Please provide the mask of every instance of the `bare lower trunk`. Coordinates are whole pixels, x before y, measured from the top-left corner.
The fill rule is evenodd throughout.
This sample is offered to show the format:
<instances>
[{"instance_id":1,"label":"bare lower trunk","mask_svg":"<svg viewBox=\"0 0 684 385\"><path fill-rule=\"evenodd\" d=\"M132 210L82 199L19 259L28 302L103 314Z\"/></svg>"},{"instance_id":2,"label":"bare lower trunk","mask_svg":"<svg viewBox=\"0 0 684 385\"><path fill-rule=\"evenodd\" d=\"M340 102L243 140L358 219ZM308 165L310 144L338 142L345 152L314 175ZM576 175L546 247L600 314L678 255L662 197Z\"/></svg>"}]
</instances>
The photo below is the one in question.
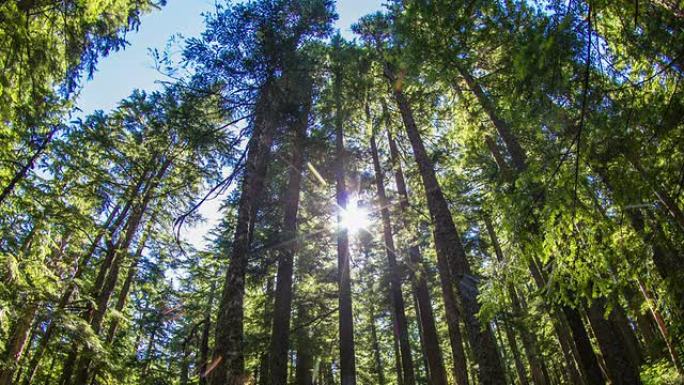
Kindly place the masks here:
<instances>
[{"instance_id":1,"label":"bare lower trunk","mask_svg":"<svg viewBox=\"0 0 684 385\"><path fill-rule=\"evenodd\" d=\"M604 318L605 304L605 300L597 299L589 306L588 313L589 321L595 336L597 338L606 366L608 377L612 384L619 385L636 385L641 384L638 367L635 367L630 359L628 350L624 343L619 331L612 322Z\"/></svg>"},{"instance_id":2,"label":"bare lower trunk","mask_svg":"<svg viewBox=\"0 0 684 385\"><path fill-rule=\"evenodd\" d=\"M225 277L216 325L215 348L212 361L213 369L209 375L209 384L214 385L241 385L246 379L248 375L244 370L243 341L243 331L245 278L250 244L250 220L254 208L258 205L260 194L264 184L266 168L264 164L268 159L272 143L274 111L270 110L270 104L274 103L272 85L268 83L262 89L255 112L254 129L248 147L248 151L238 208L229 266Z\"/></svg>"},{"instance_id":3,"label":"bare lower trunk","mask_svg":"<svg viewBox=\"0 0 684 385\"><path fill-rule=\"evenodd\" d=\"M401 285L401 276L397 264L396 255L396 251L393 238L391 220L389 210L389 203L385 193L384 179L379 159L374 133L371 137L371 150L375 174L375 179L379 204L383 226L383 234L384 244L387 256L390 286L390 294L394 317L396 321L396 332L398 339L400 348L403 378L403 385L415 385L415 378L411 349L408 333L408 324L405 309L405 305Z\"/></svg>"},{"instance_id":4,"label":"bare lower trunk","mask_svg":"<svg viewBox=\"0 0 684 385\"><path fill-rule=\"evenodd\" d=\"M338 266L339 308L339 332L341 385L356 385L356 375L355 350L351 288L351 280L348 231L341 224L341 213L338 209L338 216L337 221L338 225L337 240ZM343 130L343 115L341 95L342 79L341 70L339 69L335 72L334 85L335 113L336 160L335 164L336 186L336 199L338 208L347 208L348 199L345 182L345 154Z\"/></svg>"},{"instance_id":5,"label":"bare lower trunk","mask_svg":"<svg viewBox=\"0 0 684 385\"><path fill-rule=\"evenodd\" d=\"M33 321L37 313L39 306L39 302L35 301L31 301L21 312L19 317L16 321L11 330L9 340L6 342L5 351L3 355L3 367L0 371L0 385L12 385L14 375L18 368L19 363L25 350Z\"/></svg>"},{"instance_id":6,"label":"bare lower trunk","mask_svg":"<svg viewBox=\"0 0 684 385\"><path fill-rule=\"evenodd\" d=\"M297 220L300 196L302 172L304 161L304 148L306 144L306 133L311 103L311 93L312 81L307 78L302 81L306 83L301 85L305 88L300 100L303 108L291 129L292 140L291 138L292 155L288 177L288 183L283 197L284 213L281 241L278 258L277 283L275 293L274 314L269 357L270 365L270 385L287 385L287 355L290 344L290 321L292 310L294 258L298 248L297 235Z\"/></svg>"},{"instance_id":7,"label":"bare lower trunk","mask_svg":"<svg viewBox=\"0 0 684 385\"><path fill-rule=\"evenodd\" d=\"M477 278L471 274L464 248L461 242L447 203L435 174L434 166L425 148L414 120L411 108L402 91L396 87L396 79L390 68L386 67L386 74L394 91L394 96L402 116L405 128L411 143L415 157L427 196L428 206L434 227L434 236L440 270L440 279L444 284L447 280L449 286L452 279L456 282L464 312L464 319L468 336L478 364L480 383L484 385L493 384L505 384L505 375L490 326L486 323L482 323L476 318L480 308L477 298L479 291L477 284ZM447 297L448 298L450 289L446 287ZM444 273L450 273L444 278Z\"/></svg>"},{"instance_id":8,"label":"bare lower trunk","mask_svg":"<svg viewBox=\"0 0 684 385\"><path fill-rule=\"evenodd\" d=\"M428 372L431 385L447 385L447 379L437 332L430 293L427 283L427 278L420 250L417 243L418 239L414 237L408 250L411 274L413 279L417 304L417 311L423 335L426 359L429 367ZM397 189L401 200L400 205L402 220L405 228L411 232L412 227L409 220L409 207L408 194L396 144L389 130L387 132L391 158L393 165ZM467 377L465 357L462 343L458 344L452 344L452 351L454 355L454 370L458 385L467 385ZM460 335L460 329L456 329Z\"/></svg>"}]
</instances>

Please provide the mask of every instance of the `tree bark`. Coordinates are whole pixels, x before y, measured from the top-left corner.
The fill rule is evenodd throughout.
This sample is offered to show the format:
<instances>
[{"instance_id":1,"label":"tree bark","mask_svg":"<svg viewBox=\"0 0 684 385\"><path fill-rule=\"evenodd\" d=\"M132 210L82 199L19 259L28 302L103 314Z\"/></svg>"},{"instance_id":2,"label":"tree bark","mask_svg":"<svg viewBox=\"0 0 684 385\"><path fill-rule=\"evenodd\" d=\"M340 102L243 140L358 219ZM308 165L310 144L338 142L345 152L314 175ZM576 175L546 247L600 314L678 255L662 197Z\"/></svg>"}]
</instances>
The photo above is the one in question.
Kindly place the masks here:
<instances>
[{"instance_id":1,"label":"tree bark","mask_svg":"<svg viewBox=\"0 0 684 385\"><path fill-rule=\"evenodd\" d=\"M622 337L615 325L604 318L604 311L606 307L605 301L601 299L595 299L588 309L588 317L590 324L595 336L598 341L607 370L607 375L612 384L617 385L636 385L641 384L638 367L634 367L629 357L627 348L622 342Z\"/></svg>"},{"instance_id":2,"label":"tree bark","mask_svg":"<svg viewBox=\"0 0 684 385\"><path fill-rule=\"evenodd\" d=\"M306 143L306 133L311 103L312 81L307 77L303 81L304 90L300 100L302 109L291 130L292 138L291 144L292 152L286 190L283 196L284 215L281 239L281 246L278 251L278 260L277 281L275 293L274 314L269 357L270 365L270 385L287 385L287 355L290 343L290 322L292 310L294 258L298 250L297 233L297 219L301 189L302 169L304 162L304 150Z\"/></svg>"},{"instance_id":3,"label":"tree bark","mask_svg":"<svg viewBox=\"0 0 684 385\"><path fill-rule=\"evenodd\" d=\"M250 243L250 224L253 211L258 205L266 176L267 167L263 164L268 161L275 128L273 108L270 104L275 102L271 81L263 86L256 106L253 133L248 145L248 151L238 208L230 259L223 288L216 325L215 347L212 361L215 366L209 375L209 384L214 385L241 385L248 375L244 370L243 341L243 332L245 279Z\"/></svg>"},{"instance_id":4,"label":"tree bark","mask_svg":"<svg viewBox=\"0 0 684 385\"><path fill-rule=\"evenodd\" d=\"M209 357L209 341L211 326L211 314L213 310L213 305L216 288L215 280L213 278L210 285L209 298L208 296L203 322L203 327L199 350L199 360L198 365L199 385L206 385L207 381L207 373L206 373Z\"/></svg>"},{"instance_id":5,"label":"tree bark","mask_svg":"<svg viewBox=\"0 0 684 385\"><path fill-rule=\"evenodd\" d=\"M348 200L345 182L345 154L343 130L343 113L341 89L342 85L342 78L341 69L337 68L334 74L333 87L335 110L335 116L336 160L335 165L336 187L336 198L338 209L337 224L338 222L337 237L338 266L339 308L339 333L340 355L340 367L341 385L356 385L356 373L352 301L351 292L351 279L349 249L349 242L347 229L343 228L341 224L341 210L347 207Z\"/></svg>"},{"instance_id":6,"label":"tree bark","mask_svg":"<svg viewBox=\"0 0 684 385\"><path fill-rule=\"evenodd\" d=\"M0 371L0 385L12 385L13 377L18 368L18 365L26 347L32 323L39 309L40 303L35 300L31 300L27 306L21 311L20 315L13 326L10 333L10 337L6 344L3 360L3 367Z\"/></svg>"},{"instance_id":7,"label":"tree bark","mask_svg":"<svg viewBox=\"0 0 684 385\"><path fill-rule=\"evenodd\" d=\"M434 236L440 270L441 281L449 286L452 278L458 283L458 290L464 310L464 319L470 343L478 363L480 383L484 385L495 384L505 384L505 375L489 323L482 323L476 318L480 308L477 298L479 291L477 284L477 278L471 274L464 248L461 242L447 203L444 197L435 173L434 166L425 148L414 119L412 110L401 89L396 86L396 77L390 68L386 65L385 73L393 90L395 99L399 107L406 131L410 140L426 193L429 209L434 227ZM452 289L448 287L444 289L448 295ZM451 273L444 277L446 272Z\"/></svg>"},{"instance_id":8,"label":"tree bark","mask_svg":"<svg viewBox=\"0 0 684 385\"><path fill-rule=\"evenodd\" d=\"M447 379L437 332L430 293L427 283L427 274L424 267L417 239L414 236L408 250L411 274L413 279L417 304L417 311L423 333L430 384L435 385L447 385ZM409 200L404 177L400 162L398 149L389 129L387 131L391 160L394 168L395 182L401 200L400 203L401 217L404 227L411 232L412 227L409 218ZM463 343L457 344L453 343L454 339L452 337L452 350L454 358L454 373L458 385L467 385L467 375ZM456 324L455 332L459 333L455 340L461 341L460 330ZM449 324L449 330L454 329L453 325Z\"/></svg>"},{"instance_id":9,"label":"tree bark","mask_svg":"<svg viewBox=\"0 0 684 385\"><path fill-rule=\"evenodd\" d=\"M408 323L405 311L405 305L401 285L401 276L397 264L395 247L393 238L392 227L389 209L389 203L386 195L383 175L379 159L377 146L374 133L370 140L372 157L375 175L375 179L378 199L383 227L383 236L388 266L390 286L390 292L391 302L395 319L397 324L397 333L400 348L402 367L404 385L415 385L415 376L411 351L408 333Z\"/></svg>"},{"instance_id":10,"label":"tree bark","mask_svg":"<svg viewBox=\"0 0 684 385\"><path fill-rule=\"evenodd\" d=\"M374 307L372 303L369 306L369 321L373 354L374 363L377 380L378 385L385 385L386 383L384 373L384 368L382 362L381 353L378 340L375 321L376 316Z\"/></svg>"}]
</instances>

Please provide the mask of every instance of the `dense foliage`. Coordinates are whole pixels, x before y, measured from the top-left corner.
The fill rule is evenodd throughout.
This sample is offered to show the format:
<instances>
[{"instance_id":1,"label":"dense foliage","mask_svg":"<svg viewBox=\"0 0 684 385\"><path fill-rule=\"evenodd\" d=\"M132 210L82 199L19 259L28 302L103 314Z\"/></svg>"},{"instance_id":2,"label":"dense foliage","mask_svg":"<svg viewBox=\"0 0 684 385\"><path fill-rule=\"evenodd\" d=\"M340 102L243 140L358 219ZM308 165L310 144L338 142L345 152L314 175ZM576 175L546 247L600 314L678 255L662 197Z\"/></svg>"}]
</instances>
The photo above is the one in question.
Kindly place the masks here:
<instances>
[{"instance_id":1,"label":"dense foliage","mask_svg":"<svg viewBox=\"0 0 684 385\"><path fill-rule=\"evenodd\" d=\"M0 266L0 384L107 384L310 385L681 384L684 380L684 119L684 6L676 1L389 0L381 11L362 17L353 25L354 41L334 32L335 6L333 0L259 0L217 3L200 36L183 40L180 63L158 56L175 80L154 92L135 90L114 109L73 120L73 99L84 76L95 76L98 58L125 46L125 33L137 28L140 16L166 2L121 0L0 1ZM197 249L187 240L187 231L202 220L199 210L213 199L221 199L220 224L208 234L206 249Z\"/></svg>"}]
</instances>

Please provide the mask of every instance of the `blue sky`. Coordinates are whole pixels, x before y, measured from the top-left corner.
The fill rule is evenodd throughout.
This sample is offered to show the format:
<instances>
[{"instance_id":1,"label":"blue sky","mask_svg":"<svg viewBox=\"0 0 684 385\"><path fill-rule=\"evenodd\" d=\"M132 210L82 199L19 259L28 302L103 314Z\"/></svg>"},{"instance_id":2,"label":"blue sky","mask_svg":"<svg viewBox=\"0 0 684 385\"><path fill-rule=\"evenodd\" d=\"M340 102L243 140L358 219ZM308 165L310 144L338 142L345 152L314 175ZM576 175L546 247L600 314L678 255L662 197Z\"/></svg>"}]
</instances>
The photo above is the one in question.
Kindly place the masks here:
<instances>
[{"instance_id":1,"label":"blue sky","mask_svg":"<svg viewBox=\"0 0 684 385\"><path fill-rule=\"evenodd\" d=\"M178 34L188 37L199 35L204 29L202 12L211 12L214 8L215 0L168 0L168 4L160 10L143 16L139 31L130 33L127 38L130 44L127 48L102 59L92 80L87 81L77 101L78 106L86 115L98 109L108 110L116 106L119 101L129 95L133 89L153 90L160 86L154 82L166 79L153 68L154 63L149 54L149 48L163 50L171 36ZM336 24L346 38L352 38L350 27L358 18L381 8L382 0L339 0L336 5L339 18Z\"/></svg>"},{"instance_id":2,"label":"blue sky","mask_svg":"<svg viewBox=\"0 0 684 385\"><path fill-rule=\"evenodd\" d=\"M101 59L93 79L86 82L77 100L77 105L82 111L80 115L89 114L98 109L107 111L115 107L121 99L126 98L134 89L153 90L161 87L156 83L161 80L168 80L154 69L154 62L149 53L150 48L163 50L172 36L178 34L188 37L198 36L204 29L202 12L211 12L214 8L215 0L168 0L167 6L143 17L139 31L130 33L127 38L130 44L126 49ZM384 0L339 0L337 4L338 19L336 24L345 38L353 38L349 27L362 16L380 9ZM204 203L198 212L207 220L193 227L184 227L180 235L200 250L205 246L204 237L218 222L221 215L220 208L222 197Z\"/></svg>"}]
</instances>

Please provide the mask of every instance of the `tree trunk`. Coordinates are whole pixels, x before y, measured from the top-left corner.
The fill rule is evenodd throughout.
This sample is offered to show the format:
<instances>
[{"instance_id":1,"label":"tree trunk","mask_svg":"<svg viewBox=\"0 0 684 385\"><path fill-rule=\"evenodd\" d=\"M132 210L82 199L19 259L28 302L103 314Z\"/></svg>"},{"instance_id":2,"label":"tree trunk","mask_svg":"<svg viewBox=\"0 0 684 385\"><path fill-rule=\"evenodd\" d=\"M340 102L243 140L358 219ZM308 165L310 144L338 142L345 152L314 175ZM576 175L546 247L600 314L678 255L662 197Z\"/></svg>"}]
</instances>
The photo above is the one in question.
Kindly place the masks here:
<instances>
[{"instance_id":1,"label":"tree trunk","mask_svg":"<svg viewBox=\"0 0 684 385\"><path fill-rule=\"evenodd\" d=\"M533 383L536 385L548 385L548 379L544 374L537 347L537 343L527 328L523 327L520 330L521 338L523 345L530 367ZM504 255L500 245L499 240L489 215L485 213L484 218L484 223L495 251L496 258L499 263L503 263L504 259ZM523 317L524 312L514 286L509 283L507 289L511 301L513 314L516 318ZM508 321L505 323L507 338L512 339L508 334L511 327ZM519 377L521 372L516 361L516 367ZM527 377L524 382L521 378L521 384L526 384ZM512 336L514 336L513 330L510 330ZM525 373L523 365L523 373Z\"/></svg>"},{"instance_id":2,"label":"tree trunk","mask_svg":"<svg viewBox=\"0 0 684 385\"><path fill-rule=\"evenodd\" d=\"M120 290L115 308L116 312L122 312L127 302L133 282L137 273L137 267L143 252L148 238L150 234L151 228L154 222L154 218L150 218L147 227L141 236L138 246L128 270L126 278ZM119 320L118 318L114 318L111 322L107 335L106 342L111 343L115 336L118 328Z\"/></svg>"},{"instance_id":3,"label":"tree trunk","mask_svg":"<svg viewBox=\"0 0 684 385\"><path fill-rule=\"evenodd\" d=\"M673 364L679 373L684 377L684 366L683 366L676 348L670 338L669 330L649 291L641 281L638 281L639 288L651 311L662 337L665 342Z\"/></svg>"},{"instance_id":4,"label":"tree trunk","mask_svg":"<svg viewBox=\"0 0 684 385\"><path fill-rule=\"evenodd\" d=\"M199 360L198 365L199 385L206 385L207 381L207 368L209 357L209 339L211 327L211 313L213 310L213 305L216 288L216 284L213 278L210 285L209 298L208 296L203 322L204 322L203 327L199 350Z\"/></svg>"},{"instance_id":5,"label":"tree trunk","mask_svg":"<svg viewBox=\"0 0 684 385\"><path fill-rule=\"evenodd\" d=\"M284 215L278 258L277 280L275 296L273 324L269 357L270 365L270 385L287 385L287 355L290 343L290 322L292 310L294 258L298 248L297 235L297 219L300 196L302 173L302 168L304 164L304 149L306 145L306 133L311 103L312 81L307 76L303 83L304 90L300 100L303 107L290 131L292 136L291 142L292 152L286 190L283 195Z\"/></svg>"},{"instance_id":6,"label":"tree trunk","mask_svg":"<svg viewBox=\"0 0 684 385\"><path fill-rule=\"evenodd\" d=\"M506 320L501 320L513 357L517 375L521 385L528 385L529 383L527 377L526 370L521 358L520 350L519 350L514 331L511 326Z\"/></svg>"},{"instance_id":7,"label":"tree trunk","mask_svg":"<svg viewBox=\"0 0 684 385\"><path fill-rule=\"evenodd\" d=\"M384 179L379 159L377 146L374 133L370 140L372 157L374 168L377 192L383 226L383 236L388 264L390 287L390 297L397 328L396 333L398 337L400 349L404 385L415 385L415 376L408 332L408 324L405 309L405 305L401 285L401 276L397 265L395 248L392 231L392 227L389 209L389 203L385 193Z\"/></svg>"},{"instance_id":8,"label":"tree trunk","mask_svg":"<svg viewBox=\"0 0 684 385\"><path fill-rule=\"evenodd\" d=\"M62 126L60 125L55 125L50 130L43 141L29 159L25 165L18 170L10 181L7 186L4 187L0 193L0 206L4 203L6 199L13 191L21 180L25 179L29 172L34 166L36 161L43 153L51 141L53 137Z\"/></svg>"},{"instance_id":9,"label":"tree trunk","mask_svg":"<svg viewBox=\"0 0 684 385\"><path fill-rule=\"evenodd\" d=\"M605 301L601 299L595 299L588 309L588 316L591 327L598 342L606 365L607 375L611 383L615 385L641 384L638 367L634 367L630 359L627 348L622 342L623 341L618 329L610 322L604 318Z\"/></svg>"},{"instance_id":10,"label":"tree trunk","mask_svg":"<svg viewBox=\"0 0 684 385\"><path fill-rule=\"evenodd\" d=\"M414 304L414 308L416 313L416 318L418 331L420 350L421 354L421 358L423 369L425 373L425 378L430 380L429 365L427 358L426 348L425 343L425 338L422 326L420 320L419 307L417 298L416 293L416 288L414 283L413 287L412 296Z\"/></svg>"},{"instance_id":11,"label":"tree trunk","mask_svg":"<svg viewBox=\"0 0 684 385\"><path fill-rule=\"evenodd\" d=\"M3 355L3 367L0 371L0 385L12 385L13 377L18 368L18 364L25 350L32 324L40 306L39 302L35 300L31 300L27 306L21 311L20 315L13 326L10 332L8 341L6 342L5 351Z\"/></svg>"},{"instance_id":12,"label":"tree trunk","mask_svg":"<svg viewBox=\"0 0 684 385\"><path fill-rule=\"evenodd\" d=\"M372 346L374 363L377 380L378 385L385 385L386 383L384 373L384 369L381 357L381 353L377 336L375 321L376 316L374 307L372 303L369 306L369 310L371 341Z\"/></svg>"},{"instance_id":13,"label":"tree trunk","mask_svg":"<svg viewBox=\"0 0 684 385\"><path fill-rule=\"evenodd\" d=\"M275 126L271 103L275 103L271 81L263 86L256 106L253 133L248 145L248 151L238 208L229 266L225 277L216 325L215 347L213 356L214 368L209 375L209 384L214 385L241 385L248 375L244 372L243 339L243 331L245 278L250 244L250 224L253 210L257 207L266 176L267 168L264 164L269 158Z\"/></svg>"},{"instance_id":14,"label":"tree trunk","mask_svg":"<svg viewBox=\"0 0 684 385\"><path fill-rule=\"evenodd\" d=\"M417 240L414 236L408 251L411 273L414 284L417 303L417 312L419 316L421 328L423 332L425 351L429 369L429 379L431 385L447 385L447 380L435 320L430 293L427 283L427 277ZM394 168L395 180L400 199L401 218L405 228L410 231L412 227L409 218L409 205L408 194L404 177L399 158L399 153L395 142L389 130L387 131L391 160ZM454 357L454 373L458 385L467 385L467 376L465 358L462 343L458 344L452 343L452 350ZM460 330L456 324L455 332L459 333L456 339L460 342ZM453 330L453 326L449 323L449 329Z\"/></svg>"},{"instance_id":15,"label":"tree trunk","mask_svg":"<svg viewBox=\"0 0 684 385\"><path fill-rule=\"evenodd\" d=\"M479 291L477 284L477 278L471 274L467 259L447 203L437 179L432 161L428 155L413 117L413 112L401 89L396 87L396 77L390 68L386 65L386 74L394 91L394 96L399 107L406 131L409 137L427 196L428 206L434 227L434 236L440 270L440 280L450 286L452 279L456 280L464 311L466 329L478 363L480 383L484 385L495 384L505 384L505 376L490 326L482 323L476 318L480 308L477 298ZM447 293L445 299L451 295L452 287L442 288ZM456 309L447 309L448 313Z\"/></svg>"},{"instance_id":16,"label":"tree trunk","mask_svg":"<svg viewBox=\"0 0 684 385\"><path fill-rule=\"evenodd\" d=\"M335 171L336 179L336 199L338 208L337 225L338 276L339 296L339 332L341 385L356 385L356 374L353 317L351 290L351 279L348 232L341 224L341 210L347 207L348 200L345 182L345 153L343 131L343 115L341 95L342 77L339 68L334 75L334 89L336 153Z\"/></svg>"},{"instance_id":17,"label":"tree trunk","mask_svg":"<svg viewBox=\"0 0 684 385\"><path fill-rule=\"evenodd\" d=\"M265 299L263 309L263 327L267 330L273 330L274 316L275 312L274 311L274 287L273 289L274 278L267 267L267 273L265 293ZM271 380L270 375L270 368L271 362L269 350L272 339L269 339L266 349L260 354L260 362L258 368L254 369L257 374L255 379L255 383L261 385L268 385ZM285 351L286 356L284 359L286 368L287 366L287 351Z\"/></svg>"},{"instance_id":18,"label":"tree trunk","mask_svg":"<svg viewBox=\"0 0 684 385\"><path fill-rule=\"evenodd\" d=\"M127 223L125 234L112 249L113 259L112 257L111 266L103 283L102 287L95 287L97 293L95 302L96 306L91 314L85 315L89 318L89 322L94 334L99 335L108 307L108 304L118 281L119 272L129 248L140 226L144 215L155 192L157 187L173 162L170 156L163 163L158 171L149 182L143 195L143 198L139 205L134 208ZM74 385L86 384L89 377L91 364L93 357L93 353L90 349L86 347L81 354L76 367L76 375Z\"/></svg>"}]
</instances>

